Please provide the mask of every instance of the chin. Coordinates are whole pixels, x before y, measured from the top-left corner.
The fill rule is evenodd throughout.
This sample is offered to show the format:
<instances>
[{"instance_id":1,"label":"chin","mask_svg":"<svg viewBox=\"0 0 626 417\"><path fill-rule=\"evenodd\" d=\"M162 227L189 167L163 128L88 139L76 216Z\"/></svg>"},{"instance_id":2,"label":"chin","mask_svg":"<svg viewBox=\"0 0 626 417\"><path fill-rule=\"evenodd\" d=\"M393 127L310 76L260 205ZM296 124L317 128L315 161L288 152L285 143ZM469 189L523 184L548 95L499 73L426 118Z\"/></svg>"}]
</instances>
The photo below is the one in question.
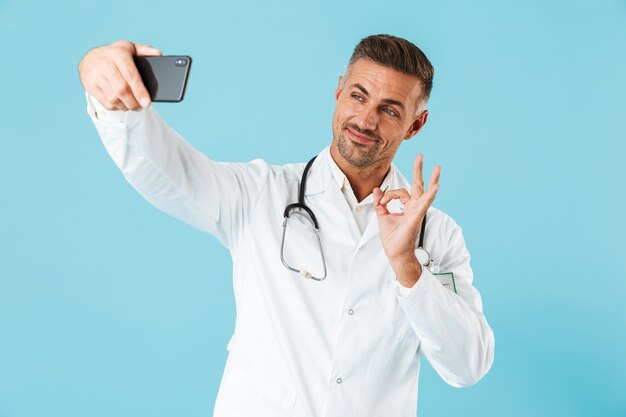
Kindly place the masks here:
<instances>
[{"instance_id":1,"label":"chin","mask_svg":"<svg viewBox=\"0 0 626 417\"><path fill-rule=\"evenodd\" d=\"M369 146L357 143L348 138L343 135L333 141L336 144L339 155L351 165L357 168L364 168L370 166L376 160L376 156L378 153L378 149L376 146L367 148Z\"/></svg>"}]
</instances>

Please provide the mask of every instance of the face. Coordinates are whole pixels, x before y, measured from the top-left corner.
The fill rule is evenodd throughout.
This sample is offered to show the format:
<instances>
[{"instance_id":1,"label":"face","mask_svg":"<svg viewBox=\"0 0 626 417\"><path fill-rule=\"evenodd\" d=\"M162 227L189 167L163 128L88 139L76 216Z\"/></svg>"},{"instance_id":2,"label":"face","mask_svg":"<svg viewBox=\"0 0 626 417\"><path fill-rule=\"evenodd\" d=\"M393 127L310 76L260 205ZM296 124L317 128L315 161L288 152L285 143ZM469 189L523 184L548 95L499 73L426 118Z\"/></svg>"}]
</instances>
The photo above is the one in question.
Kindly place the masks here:
<instances>
[{"instance_id":1,"label":"face","mask_svg":"<svg viewBox=\"0 0 626 417\"><path fill-rule=\"evenodd\" d=\"M428 115L426 110L416 115L418 100L421 94L421 83L418 79L365 59L360 59L353 66L345 80L341 77L336 92L336 106L333 118L333 144L341 158L356 168L363 168L381 165L387 167L391 162L401 142L414 136L425 123Z\"/></svg>"}]
</instances>

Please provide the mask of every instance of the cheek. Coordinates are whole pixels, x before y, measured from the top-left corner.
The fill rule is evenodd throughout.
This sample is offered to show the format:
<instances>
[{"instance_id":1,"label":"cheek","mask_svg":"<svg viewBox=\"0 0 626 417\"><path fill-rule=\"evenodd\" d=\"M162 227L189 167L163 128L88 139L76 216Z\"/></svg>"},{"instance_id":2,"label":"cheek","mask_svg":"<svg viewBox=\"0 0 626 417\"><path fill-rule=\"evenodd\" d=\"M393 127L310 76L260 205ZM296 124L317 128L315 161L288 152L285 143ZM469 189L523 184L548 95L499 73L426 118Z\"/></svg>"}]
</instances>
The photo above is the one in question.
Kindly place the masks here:
<instances>
[{"instance_id":1,"label":"cheek","mask_svg":"<svg viewBox=\"0 0 626 417\"><path fill-rule=\"evenodd\" d=\"M346 119L351 117L357 113L357 108L356 104L354 100L344 99L340 99L337 103L335 112L340 120Z\"/></svg>"},{"instance_id":2,"label":"cheek","mask_svg":"<svg viewBox=\"0 0 626 417\"><path fill-rule=\"evenodd\" d=\"M332 128L333 136L336 136L341 128L341 125L342 121L340 120L340 116L338 112L336 111L333 115L332 124Z\"/></svg>"},{"instance_id":3,"label":"cheek","mask_svg":"<svg viewBox=\"0 0 626 417\"><path fill-rule=\"evenodd\" d=\"M336 125L336 128L340 128L342 124L349 120L351 116L349 111L344 107L340 108L337 108L333 116L333 125Z\"/></svg>"},{"instance_id":4,"label":"cheek","mask_svg":"<svg viewBox=\"0 0 626 417\"><path fill-rule=\"evenodd\" d=\"M339 112L336 110L333 115L332 119L333 127L338 123L340 117L339 116Z\"/></svg>"},{"instance_id":5,"label":"cheek","mask_svg":"<svg viewBox=\"0 0 626 417\"><path fill-rule=\"evenodd\" d=\"M383 138L385 143L385 147L393 148L399 146L403 139L406 133L401 124L391 122L385 123L379 123L379 135Z\"/></svg>"}]
</instances>

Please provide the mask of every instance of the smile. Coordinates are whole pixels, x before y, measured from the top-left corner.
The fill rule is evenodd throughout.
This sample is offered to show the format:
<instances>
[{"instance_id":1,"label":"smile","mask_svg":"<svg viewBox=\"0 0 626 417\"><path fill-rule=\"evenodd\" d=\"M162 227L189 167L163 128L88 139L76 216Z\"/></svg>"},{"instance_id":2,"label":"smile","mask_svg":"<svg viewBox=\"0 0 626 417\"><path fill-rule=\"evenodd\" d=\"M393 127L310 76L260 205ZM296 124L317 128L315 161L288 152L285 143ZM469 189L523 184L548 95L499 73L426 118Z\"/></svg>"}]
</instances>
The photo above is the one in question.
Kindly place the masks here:
<instances>
[{"instance_id":1,"label":"smile","mask_svg":"<svg viewBox=\"0 0 626 417\"><path fill-rule=\"evenodd\" d=\"M363 135L357 133L348 128L346 128L346 130L352 139L360 143L371 143L375 142L375 140Z\"/></svg>"}]
</instances>

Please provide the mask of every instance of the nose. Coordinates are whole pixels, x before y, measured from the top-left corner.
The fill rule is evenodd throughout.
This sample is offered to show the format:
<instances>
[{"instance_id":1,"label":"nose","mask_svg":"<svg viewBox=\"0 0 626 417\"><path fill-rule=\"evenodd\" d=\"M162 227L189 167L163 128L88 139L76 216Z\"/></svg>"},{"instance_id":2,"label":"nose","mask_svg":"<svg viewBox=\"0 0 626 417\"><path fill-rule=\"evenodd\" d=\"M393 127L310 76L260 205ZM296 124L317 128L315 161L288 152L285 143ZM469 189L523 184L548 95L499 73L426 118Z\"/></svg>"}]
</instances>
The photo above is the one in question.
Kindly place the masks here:
<instances>
[{"instance_id":1,"label":"nose","mask_svg":"<svg viewBox=\"0 0 626 417\"><path fill-rule=\"evenodd\" d=\"M368 104L368 105L362 107L360 112L357 115L354 121L357 125L362 131L367 130L373 131L376 129L378 121L378 113L376 107Z\"/></svg>"}]
</instances>

